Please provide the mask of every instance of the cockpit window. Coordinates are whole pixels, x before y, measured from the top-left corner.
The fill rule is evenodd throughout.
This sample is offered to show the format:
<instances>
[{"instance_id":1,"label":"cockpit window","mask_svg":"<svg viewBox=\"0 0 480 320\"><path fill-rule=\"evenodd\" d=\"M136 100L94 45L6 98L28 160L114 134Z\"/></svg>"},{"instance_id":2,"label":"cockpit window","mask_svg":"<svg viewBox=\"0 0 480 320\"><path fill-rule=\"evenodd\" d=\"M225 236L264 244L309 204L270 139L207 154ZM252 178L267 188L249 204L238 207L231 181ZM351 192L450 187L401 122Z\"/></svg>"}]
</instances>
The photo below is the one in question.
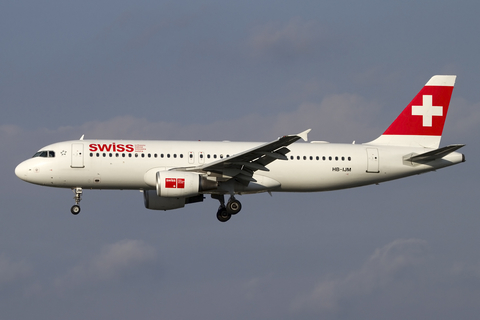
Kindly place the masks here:
<instances>
[{"instance_id":1,"label":"cockpit window","mask_svg":"<svg viewBox=\"0 0 480 320\"><path fill-rule=\"evenodd\" d=\"M38 152L34 154L33 158L38 157L46 157L44 158L48 157L52 158L55 157L55 152L53 151L38 151Z\"/></svg>"},{"instance_id":2,"label":"cockpit window","mask_svg":"<svg viewBox=\"0 0 480 320\"><path fill-rule=\"evenodd\" d=\"M40 151L35 154L34 155L33 157L46 157L48 156L47 151Z\"/></svg>"}]
</instances>

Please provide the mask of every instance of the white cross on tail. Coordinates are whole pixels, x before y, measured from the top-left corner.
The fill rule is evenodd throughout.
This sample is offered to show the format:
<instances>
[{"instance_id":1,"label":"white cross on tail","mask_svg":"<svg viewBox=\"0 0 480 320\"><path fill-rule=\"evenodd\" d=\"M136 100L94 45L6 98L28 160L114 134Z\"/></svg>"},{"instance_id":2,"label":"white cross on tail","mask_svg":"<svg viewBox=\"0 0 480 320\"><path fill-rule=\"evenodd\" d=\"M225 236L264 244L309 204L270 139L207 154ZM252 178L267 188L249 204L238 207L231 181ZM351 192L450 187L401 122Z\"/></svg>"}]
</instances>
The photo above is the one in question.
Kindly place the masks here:
<instances>
[{"instance_id":1,"label":"white cross on tail","mask_svg":"<svg viewBox=\"0 0 480 320\"><path fill-rule=\"evenodd\" d=\"M443 114L443 106L433 106L432 95L423 95L423 105L421 106L412 106L412 115L421 116L423 117L423 127L432 127L432 120L433 116L442 116Z\"/></svg>"}]
</instances>

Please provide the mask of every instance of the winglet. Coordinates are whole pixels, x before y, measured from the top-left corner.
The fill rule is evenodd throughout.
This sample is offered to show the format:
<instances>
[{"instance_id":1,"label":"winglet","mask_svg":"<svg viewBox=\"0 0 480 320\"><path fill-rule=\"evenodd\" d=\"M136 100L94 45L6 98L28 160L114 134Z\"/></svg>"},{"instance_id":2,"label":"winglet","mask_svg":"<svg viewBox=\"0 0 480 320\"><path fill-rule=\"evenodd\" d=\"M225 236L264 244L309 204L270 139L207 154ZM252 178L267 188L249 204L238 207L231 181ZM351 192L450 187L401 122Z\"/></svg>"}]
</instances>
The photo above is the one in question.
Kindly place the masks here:
<instances>
[{"instance_id":1,"label":"winglet","mask_svg":"<svg viewBox=\"0 0 480 320\"><path fill-rule=\"evenodd\" d=\"M296 135L297 136L304 140L304 141L308 141L308 134L311 130L312 129L307 129L309 130L306 130Z\"/></svg>"}]
</instances>

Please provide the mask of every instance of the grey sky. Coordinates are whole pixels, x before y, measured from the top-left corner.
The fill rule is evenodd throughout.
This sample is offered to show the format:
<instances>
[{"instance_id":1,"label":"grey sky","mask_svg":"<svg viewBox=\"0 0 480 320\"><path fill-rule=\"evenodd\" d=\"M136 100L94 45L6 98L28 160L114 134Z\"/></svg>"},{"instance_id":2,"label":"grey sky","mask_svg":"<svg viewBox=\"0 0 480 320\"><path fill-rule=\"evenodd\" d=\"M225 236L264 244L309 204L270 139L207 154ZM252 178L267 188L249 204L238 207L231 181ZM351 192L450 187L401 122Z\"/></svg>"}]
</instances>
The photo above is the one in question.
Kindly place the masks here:
<instances>
[{"instance_id":1,"label":"grey sky","mask_svg":"<svg viewBox=\"0 0 480 320\"><path fill-rule=\"evenodd\" d=\"M320 1L103 1L72 2L58 1L5 1L0 4L0 145L3 157L0 187L0 319L342 319L477 319L480 311L480 258L479 171L476 165L479 156L480 116L478 14L480 7L477 1ZM133 191L85 191L81 215L74 217L68 212L74 197L70 190L44 188L19 181L13 173L15 166L46 144L80 137L95 138L265 141L311 128L310 139L349 143L369 141L379 136L433 74L458 74L441 145L465 142L466 163L440 171L374 186L326 193L241 196L243 211L225 225L214 218L218 202L211 200L166 213L145 210L141 193Z\"/></svg>"}]
</instances>

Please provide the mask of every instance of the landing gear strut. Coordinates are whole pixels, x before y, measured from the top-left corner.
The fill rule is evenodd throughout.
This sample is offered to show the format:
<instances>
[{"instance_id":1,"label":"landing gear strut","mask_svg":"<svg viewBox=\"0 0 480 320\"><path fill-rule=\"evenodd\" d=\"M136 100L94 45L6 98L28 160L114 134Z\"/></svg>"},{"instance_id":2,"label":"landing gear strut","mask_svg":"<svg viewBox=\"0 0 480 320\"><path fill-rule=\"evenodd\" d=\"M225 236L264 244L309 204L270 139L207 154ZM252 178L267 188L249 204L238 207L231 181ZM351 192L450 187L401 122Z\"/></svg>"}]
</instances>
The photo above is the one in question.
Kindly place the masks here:
<instances>
[{"instance_id":1,"label":"landing gear strut","mask_svg":"<svg viewBox=\"0 0 480 320\"><path fill-rule=\"evenodd\" d=\"M79 214L80 210L81 210L79 205L83 191L81 187L77 187L77 188L72 189L75 194L74 199L76 204L71 207L71 212L74 216L75 215Z\"/></svg>"},{"instance_id":2,"label":"landing gear strut","mask_svg":"<svg viewBox=\"0 0 480 320\"><path fill-rule=\"evenodd\" d=\"M231 216L236 214L241 211L242 206L240 202L241 201L236 200L234 196L232 195L226 205L225 206L225 202L224 195L218 195L212 194L211 197L220 201L220 205L217 212L217 218L220 222L224 222L228 221L231 217Z\"/></svg>"}]
</instances>

